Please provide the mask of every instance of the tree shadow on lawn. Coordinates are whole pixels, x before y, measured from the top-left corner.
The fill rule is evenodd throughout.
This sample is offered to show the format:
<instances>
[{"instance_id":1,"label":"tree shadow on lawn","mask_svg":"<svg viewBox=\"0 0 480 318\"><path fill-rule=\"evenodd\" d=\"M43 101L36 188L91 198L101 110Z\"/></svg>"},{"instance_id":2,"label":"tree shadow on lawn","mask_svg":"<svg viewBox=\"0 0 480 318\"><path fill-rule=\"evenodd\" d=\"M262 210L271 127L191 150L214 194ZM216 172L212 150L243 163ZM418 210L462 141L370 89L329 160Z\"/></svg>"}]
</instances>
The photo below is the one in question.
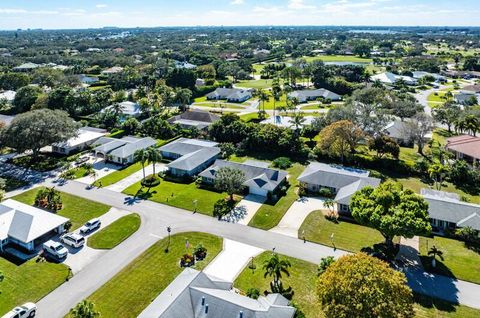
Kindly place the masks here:
<instances>
[{"instance_id":1,"label":"tree shadow on lawn","mask_svg":"<svg viewBox=\"0 0 480 318\"><path fill-rule=\"evenodd\" d=\"M434 298L417 293L414 293L414 301L417 303L421 306L428 309L435 308L440 311L445 312L455 312L456 310L455 306L456 304L446 301Z\"/></svg>"},{"instance_id":2,"label":"tree shadow on lawn","mask_svg":"<svg viewBox=\"0 0 480 318\"><path fill-rule=\"evenodd\" d=\"M456 277L453 273L442 261L437 258L436 260L436 264L435 269L432 265L432 256L420 255L420 258L422 263L425 270L430 273L437 274L449 277L456 279Z\"/></svg>"}]
</instances>

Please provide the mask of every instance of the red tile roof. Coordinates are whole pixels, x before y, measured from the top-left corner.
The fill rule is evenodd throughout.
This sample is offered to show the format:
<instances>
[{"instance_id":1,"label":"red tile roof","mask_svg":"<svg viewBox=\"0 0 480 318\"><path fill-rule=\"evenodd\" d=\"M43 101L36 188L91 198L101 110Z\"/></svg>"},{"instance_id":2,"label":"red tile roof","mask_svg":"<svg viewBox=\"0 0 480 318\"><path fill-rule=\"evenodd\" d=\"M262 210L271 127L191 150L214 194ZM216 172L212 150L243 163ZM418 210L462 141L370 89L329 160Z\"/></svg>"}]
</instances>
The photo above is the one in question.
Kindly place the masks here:
<instances>
[{"instance_id":1,"label":"red tile roof","mask_svg":"<svg viewBox=\"0 0 480 318\"><path fill-rule=\"evenodd\" d=\"M456 137L447 138L447 142L446 149L467 155L476 159L480 159L480 138L472 136L466 135L454 136Z\"/></svg>"}]
</instances>

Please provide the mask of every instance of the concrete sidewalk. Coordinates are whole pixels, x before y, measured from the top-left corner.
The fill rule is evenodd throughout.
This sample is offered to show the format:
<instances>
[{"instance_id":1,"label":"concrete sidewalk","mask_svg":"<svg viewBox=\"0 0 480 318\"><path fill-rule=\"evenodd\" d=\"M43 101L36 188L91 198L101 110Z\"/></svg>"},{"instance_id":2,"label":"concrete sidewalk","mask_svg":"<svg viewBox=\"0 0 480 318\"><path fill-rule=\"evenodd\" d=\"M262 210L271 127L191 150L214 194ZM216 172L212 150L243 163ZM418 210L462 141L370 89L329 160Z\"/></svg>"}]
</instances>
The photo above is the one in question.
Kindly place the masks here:
<instances>
[{"instance_id":1,"label":"concrete sidewalk","mask_svg":"<svg viewBox=\"0 0 480 318\"><path fill-rule=\"evenodd\" d=\"M264 251L263 249L252 246L228 239L224 239L223 247L223 251L205 268L204 272L210 276L212 276L232 283L251 259Z\"/></svg>"}]
</instances>

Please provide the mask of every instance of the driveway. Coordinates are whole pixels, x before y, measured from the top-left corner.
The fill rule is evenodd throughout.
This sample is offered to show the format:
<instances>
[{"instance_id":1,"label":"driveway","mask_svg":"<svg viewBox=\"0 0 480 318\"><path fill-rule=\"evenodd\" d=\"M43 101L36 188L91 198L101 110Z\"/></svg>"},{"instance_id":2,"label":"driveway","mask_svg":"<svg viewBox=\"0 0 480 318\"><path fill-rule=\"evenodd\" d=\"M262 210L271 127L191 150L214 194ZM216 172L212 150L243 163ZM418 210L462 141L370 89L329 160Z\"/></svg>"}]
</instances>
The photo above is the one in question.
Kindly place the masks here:
<instances>
[{"instance_id":1,"label":"driveway","mask_svg":"<svg viewBox=\"0 0 480 318\"><path fill-rule=\"evenodd\" d=\"M232 211L231 213L222 218L222 220L229 222L237 223L247 225L262 205L265 202L266 198L258 195L249 194L242 199Z\"/></svg>"},{"instance_id":2,"label":"driveway","mask_svg":"<svg viewBox=\"0 0 480 318\"><path fill-rule=\"evenodd\" d=\"M140 169L140 170L113 184L106 187L104 187L108 189L117 192L121 192L125 189L134 184L142 180L143 178L143 169ZM155 172L158 173L167 169L166 164L162 163L157 163L155 166ZM147 176L153 174L153 165L148 165L150 166L145 167L145 175Z\"/></svg>"},{"instance_id":3,"label":"driveway","mask_svg":"<svg viewBox=\"0 0 480 318\"><path fill-rule=\"evenodd\" d=\"M313 211L318 210L325 209L323 203L324 199L316 197L301 197L294 202L284 216L277 226L270 230L270 231L285 235L296 238L298 238L298 232L302 224L307 216Z\"/></svg>"},{"instance_id":4,"label":"driveway","mask_svg":"<svg viewBox=\"0 0 480 318\"><path fill-rule=\"evenodd\" d=\"M88 176L77 179L78 182L81 182L87 184L91 184L95 182L96 180L116 171L122 168L118 165L116 165L111 163L107 163L104 159L97 158L91 155L88 157L90 157L88 163L91 163L96 173L95 177L91 176Z\"/></svg>"},{"instance_id":5,"label":"driveway","mask_svg":"<svg viewBox=\"0 0 480 318\"><path fill-rule=\"evenodd\" d=\"M88 265L92 262L97 259L107 251L105 250L98 250L91 248L85 244L82 248L78 249L66 246L69 251L68 255L64 262L65 265L69 266L74 274L79 272ZM105 228L112 223L122 217L126 215L131 214L131 212L124 210L122 210L112 207L108 212L99 217L101 223L101 227L97 230L86 235L83 235L88 242L88 237L89 237L100 230ZM73 232L80 234L78 229Z\"/></svg>"},{"instance_id":6,"label":"driveway","mask_svg":"<svg viewBox=\"0 0 480 318\"><path fill-rule=\"evenodd\" d=\"M218 254L214 260L205 268L204 272L209 275L228 282L233 282L247 264L251 259L264 251L263 249L228 239L224 239L222 252Z\"/></svg>"}]
</instances>

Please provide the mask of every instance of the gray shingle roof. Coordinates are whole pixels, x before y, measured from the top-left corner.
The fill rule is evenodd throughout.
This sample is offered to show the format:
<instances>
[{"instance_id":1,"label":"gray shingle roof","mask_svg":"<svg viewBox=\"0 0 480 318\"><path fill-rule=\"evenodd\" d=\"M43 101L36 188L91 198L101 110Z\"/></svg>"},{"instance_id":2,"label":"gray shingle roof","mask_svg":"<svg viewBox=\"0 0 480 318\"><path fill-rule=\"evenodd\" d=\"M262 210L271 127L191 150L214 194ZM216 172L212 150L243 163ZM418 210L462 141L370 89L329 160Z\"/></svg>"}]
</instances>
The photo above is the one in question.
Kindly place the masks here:
<instances>
[{"instance_id":1,"label":"gray shingle roof","mask_svg":"<svg viewBox=\"0 0 480 318\"><path fill-rule=\"evenodd\" d=\"M206 147L214 147L218 145L218 143L204 140L200 140L184 138L180 138L163 146L159 148L160 151L165 152L177 154L181 156L188 154Z\"/></svg>"},{"instance_id":2,"label":"gray shingle roof","mask_svg":"<svg viewBox=\"0 0 480 318\"><path fill-rule=\"evenodd\" d=\"M194 318L206 317L211 318L237 318L242 310L244 318L292 318L295 313L295 308L288 306L288 302L283 296L275 294L264 297L263 296L256 300L237 294L231 290L231 283L221 282L215 281L204 273L191 269L185 269L138 317L141 318ZM208 315L205 314L205 308L208 303ZM203 299L204 305L201 304Z\"/></svg>"},{"instance_id":3,"label":"gray shingle roof","mask_svg":"<svg viewBox=\"0 0 480 318\"><path fill-rule=\"evenodd\" d=\"M322 89L310 90L300 90L289 93L289 97L293 97L297 98L302 101L308 99L315 99L321 97L325 98L326 99L336 100L340 100L341 96L337 94L326 89L320 88Z\"/></svg>"},{"instance_id":4,"label":"gray shingle roof","mask_svg":"<svg viewBox=\"0 0 480 318\"><path fill-rule=\"evenodd\" d=\"M199 176L208 178L215 179L216 171L223 167L229 167L238 169L244 172L246 179L245 186L255 186L270 191L275 190L279 184L281 184L285 179L287 175L286 171L279 170L263 167L251 163L239 163L222 160L216 160L212 166L204 170Z\"/></svg>"},{"instance_id":5,"label":"gray shingle roof","mask_svg":"<svg viewBox=\"0 0 480 318\"><path fill-rule=\"evenodd\" d=\"M187 154L168 164L167 163L167 167L186 171L190 171L219 155L221 151L219 147L206 147Z\"/></svg>"},{"instance_id":6,"label":"gray shingle roof","mask_svg":"<svg viewBox=\"0 0 480 318\"><path fill-rule=\"evenodd\" d=\"M202 129L219 120L220 116L211 113L207 111L199 110L190 110L178 115L170 118L168 121L170 123L181 124L179 125L186 126L195 127L199 129Z\"/></svg>"},{"instance_id":7,"label":"gray shingle roof","mask_svg":"<svg viewBox=\"0 0 480 318\"><path fill-rule=\"evenodd\" d=\"M435 191L426 189L422 189L421 193L429 205L429 210L428 210L430 218L455 223L460 227L465 227L469 226L477 230L480 230L480 205L473 204L461 201L457 198L453 197L442 191Z\"/></svg>"},{"instance_id":8,"label":"gray shingle roof","mask_svg":"<svg viewBox=\"0 0 480 318\"><path fill-rule=\"evenodd\" d=\"M369 171L355 169L337 165L332 165L316 162L311 162L298 179L300 182L338 189L335 200L341 204L348 204L352 195L357 191L367 186L377 187L381 181L381 179L369 177Z\"/></svg>"},{"instance_id":9,"label":"gray shingle roof","mask_svg":"<svg viewBox=\"0 0 480 318\"><path fill-rule=\"evenodd\" d=\"M224 99L241 99L247 97L251 98L250 97L252 96L251 91L247 89L231 88L217 88L216 90L206 95L207 98Z\"/></svg>"},{"instance_id":10,"label":"gray shingle roof","mask_svg":"<svg viewBox=\"0 0 480 318\"><path fill-rule=\"evenodd\" d=\"M114 156L121 158L126 158L134 154L137 150L141 149L145 149L149 147L153 146L157 143L153 138L149 137L141 138L129 137L129 136L121 139L117 139L108 137L103 137L97 140L95 144L98 145L94 150L97 152Z\"/></svg>"}]
</instances>

